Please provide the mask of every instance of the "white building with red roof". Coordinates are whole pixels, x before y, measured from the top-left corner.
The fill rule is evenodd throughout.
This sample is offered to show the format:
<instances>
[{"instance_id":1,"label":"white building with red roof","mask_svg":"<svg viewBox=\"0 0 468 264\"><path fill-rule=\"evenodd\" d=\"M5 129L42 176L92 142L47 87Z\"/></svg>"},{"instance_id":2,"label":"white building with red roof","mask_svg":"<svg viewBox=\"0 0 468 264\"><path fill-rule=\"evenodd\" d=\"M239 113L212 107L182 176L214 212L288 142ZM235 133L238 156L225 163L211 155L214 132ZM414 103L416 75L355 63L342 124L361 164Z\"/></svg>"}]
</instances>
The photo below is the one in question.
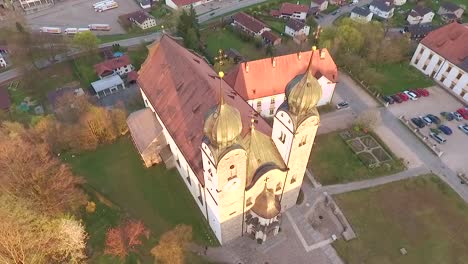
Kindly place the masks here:
<instances>
[{"instance_id":1,"label":"white building with red roof","mask_svg":"<svg viewBox=\"0 0 468 264\"><path fill-rule=\"evenodd\" d=\"M190 8L190 6L196 7L196 6L207 3L213 1L211 0L169 0L165 0L166 5L172 8L178 10L176 9L186 8Z\"/></svg>"},{"instance_id":2,"label":"white building with red roof","mask_svg":"<svg viewBox=\"0 0 468 264\"><path fill-rule=\"evenodd\" d=\"M278 108L285 101L285 88L288 82L306 71L307 67L313 51L309 51L246 62L244 62L238 65L226 75L225 80L236 92L264 117L269 117L273 116ZM338 77L338 72L336 64L327 49L321 49L320 52L314 52L314 59L315 63L312 69L314 75L322 87L322 96L317 106L321 106L330 103L333 95Z\"/></svg>"},{"instance_id":3,"label":"white building with red roof","mask_svg":"<svg viewBox=\"0 0 468 264\"><path fill-rule=\"evenodd\" d=\"M305 20L307 16L309 9L309 7L305 5L295 4L289 3L287 2L282 4L279 10L272 10L271 14L274 16L277 16L281 18L292 18L300 20Z\"/></svg>"},{"instance_id":4,"label":"white building with red roof","mask_svg":"<svg viewBox=\"0 0 468 264\"><path fill-rule=\"evenodd\" d=\"M468 26L454 22L431 32L420 42L411 60L410 64L428 76L432 78L449 91L468 103Z\"/></svg>"},{"instance_id":5,"label":"white building with red roof","mask_svg":"<svg viewBox=\"0 0 468 264\"><path fill-rule=\"evenodd\" d=\"M130 59L128 55L122 55L124 56L114 58L109 60L107 60L98 64L94 65L94 68L96 73L101 79L117 74L121 76L125 75L132 71L134 68L130 61Z\"/></svg>"}]
</instances>

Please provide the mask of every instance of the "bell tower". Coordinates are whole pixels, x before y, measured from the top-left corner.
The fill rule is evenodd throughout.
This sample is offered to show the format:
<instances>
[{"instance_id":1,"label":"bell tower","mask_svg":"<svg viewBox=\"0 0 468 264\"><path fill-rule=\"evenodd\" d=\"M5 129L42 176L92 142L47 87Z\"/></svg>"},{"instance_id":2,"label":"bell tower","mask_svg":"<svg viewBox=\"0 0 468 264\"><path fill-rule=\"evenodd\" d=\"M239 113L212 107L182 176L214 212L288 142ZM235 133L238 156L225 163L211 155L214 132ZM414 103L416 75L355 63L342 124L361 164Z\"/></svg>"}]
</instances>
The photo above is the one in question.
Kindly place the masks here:
<instances>
[{"instance_id":1,"label":"bell tower","mask_svg":"<svg viewBox=\"0 0 468 264\"><path fill-rule=\"evenodd\" d=\"M316 78L312 75L314 64L314 55L318 57L319 55L315 45L312 49L310 61L305 73L297 76L289 82L285 90L286 98L285 102L280 106L275 115L273 124L272 139L286 164L288 169L284 184L283 192L281 196L281 207L283 211L295 205L303 179L319 123L319 114L316 106L322 95L322 89Z\"/></svg>"},{"instance_id":2,"label":"bell tower","mask_svg":"<svg viewBox=\"0 0 468 264\"><path fill-rule=\"evenodd\" d=\"M245 150L240 143L240 135L242 131L242 123L240 114L238 110L226 102L223 95L222 85L224 73L220 71L219 75L220 83L220 97L219 104L213 107L209 112L205 120L204 129L205 136L201 146L206 195L207 207L207 213L210 225L221 244L240 236L244 228L243 218L244 194L246 182L246 170L247 155Z\"/></svg>"}]
</instances>

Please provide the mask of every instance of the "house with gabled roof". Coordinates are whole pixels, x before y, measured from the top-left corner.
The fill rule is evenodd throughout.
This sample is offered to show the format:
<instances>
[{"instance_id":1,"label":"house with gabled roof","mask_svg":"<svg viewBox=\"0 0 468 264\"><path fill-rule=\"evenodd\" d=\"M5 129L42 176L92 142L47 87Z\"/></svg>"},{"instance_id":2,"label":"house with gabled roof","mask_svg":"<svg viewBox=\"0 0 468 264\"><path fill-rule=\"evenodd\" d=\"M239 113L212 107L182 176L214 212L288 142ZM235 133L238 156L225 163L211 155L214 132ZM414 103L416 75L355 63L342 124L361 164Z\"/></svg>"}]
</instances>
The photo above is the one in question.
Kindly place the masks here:
<instances>
[{"instance_id":1,"label":"house with gabled roof","mask_svg":"<svg viewBox=\"0 0 468 264\"><path fill-rule=\"evenodd\" d=\"M239 12L232 16L233 22L234 25L239 28L243 31L249 34L256 36L261 36L261 34L265 31L270 31L271 29L267 27L264 23L257 19L243 12Z\"/></svg>"},{"instance_id":2,"label":"house with gabled roof","mask_svg":"<svg viewBox=\"0 0 468 264\"><path fill-rule=\"evenodd\" d=\"M281 18L293 18L301 20L305 20L307 16L309 9L310 8L305 5L297 4L293 4L287 2L282 4L279 10L273 10L269 13L273 16L275 16Z\"/></svg>"},{"instance_id":3,"label":"house with gabled roof","mask_svg":"<svg viewBox=\"0 0 468 264\"><path fill-rule=\"evenodd\" d=\"M442 16L443 19L447 21L448 20L453 20L460 19L464 13L464 9L461 7L451 2L443 2L439 8L438 12L437 13Z\"/></svg>"},{"instance_id":4,"label":"house with gabled roof","mask_svg":"<svg viewBox=\"0 0 468 264\"><path fill-rule=\"evenodd\" d=\"M393 0L373 0L371 4L369 5L369 9L373 14L378 16L384 19L388 19L392 17L393 17L394 11L394 5Z\"/></svg>"},{"instance_id":5,"label":"house with gabled roof","mask_svg":"<svg viewBox=\"0 0 468 264\"><path fill-rule=\"evenodd\" d=\"M294 38L300 36L308 36L310 32L310 26L306 25L304 22L294 19L289 19L286 24L285 27L285 34L290 36Z\"/></svg>"},{"instance_id":6,"label":"house with gabled roof","mask_svg":"<svg viewBox=\"0 0 468 264\"><path fill-rule=\"evenodd\" d=\"M361 22L369 22L372 20L373 14L367 7L354 7L351 12L350 18Z\"/></svg>"},{"instance_id":7,"label":"house with gabled roof","mask_svg":"<svg viewBox=\"0 0 468 264\"><path fill-rule=\"evenodd\" d=\"M101 79L117 74L121 76L125 75L132 71L134 68L130 61L130 59L128 55L124 55L122 56L107 60L98 64L94 65L94 68L96 73Z\"/></svg>"},{"instance_id":8,"label":"house with gabled roof","mask_svg":"<svg viewBox=\"0 0 468 264\"><path fill-rule=\"evenodd\" d=\"M430 8L422 6L417 6L412 9L408 15L407 20L410 25L430 23L434 17L435 13Z\"/></svg>"}]
</instances>

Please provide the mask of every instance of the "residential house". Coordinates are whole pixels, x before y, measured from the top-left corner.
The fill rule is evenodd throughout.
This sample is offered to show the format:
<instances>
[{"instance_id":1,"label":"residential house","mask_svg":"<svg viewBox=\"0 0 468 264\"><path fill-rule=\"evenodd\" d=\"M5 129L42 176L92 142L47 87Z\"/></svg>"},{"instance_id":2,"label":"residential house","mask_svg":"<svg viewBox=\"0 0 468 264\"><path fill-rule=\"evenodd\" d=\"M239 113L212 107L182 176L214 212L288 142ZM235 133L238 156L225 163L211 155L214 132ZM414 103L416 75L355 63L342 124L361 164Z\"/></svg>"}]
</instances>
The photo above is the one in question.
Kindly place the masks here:
<instances>
[{"instance_id":1,"label":"residential house","mask_svg":"<svg viewBox=\"0 0 468 264\"><path fill-rule=\"evenodd\" d=\"M234 25L244 31L252 35L257 36L261 36L262 33L266 31L271 31L271 29L267 27L264 23L249 15L243 12L239 12L232 16L233 22Z\"/></svg>"},{"instance_id":2,"label":"residential house","mask_svg":"<svg viewBox=\"0 0 468 264\"><path fill-rule=\"evenodd\" d=\"M8 111L11 105L11 100L10 98L6 87L0 87L0 110L7 111Z\"/></svg>"},{"instance_id":3,"label":"residential house","mask_svg":"<svg viewBox=\"0 0 468 264\"><path fill-rule=\"evenodd\" d=\"M394 11L394 5L392 0L375 0L370 4L369 8L370 12L384 19L388 19L392 17L393 17Z\"/></svg>"},{"instance_id":4,"label":"residential house","mask_svg":"<svg viewBox=\"0 0 468 264\"><path fill-rule=\"evenodd\" d=\"M408 23L411 25L419 24L423 24L432 22L432 20L435 14L434 13L430 8L422 6L417 6L411 10L407 18Z\"/></svg>"},{"instance_id":5,"label":"residential house","mask_svg":"<svg viewBox=\"0 0 468 264\"><path fill-rule=\"evenodd\" d=\"M0 54L0 68L7 67L7 64L5 59L1 53Z\"/></svg>"},{"instance_id":6,"label":"residential house","mask_svg":"<svg viewBox=\"0 0 468 264\"><path fill-rule=\"evenodd\" d=\"M419 44L411 60L410 64L422 72L436 81L450 92L466 102L468 101L468 26L454 22L430 32Z\"/></svg>"},{"instance_id":7,"label":"residential house","mask_svg":"<svg viewBox=\"0 0 468 264\"><path fill-rule=\"evenodd\" d=\"M329 2L327 1L329 0L313 0L312 2L311 0L310 8L317 8L319 12L325 11L328 7Z\"/></svg>"},{"instance_id":8,"label":"residential house","mask_svg":"<svg viewBox=\"0 0 468 264\"><path fill-rule=\"evenodd\" d=\"M279 10L272 10L272 12L270 12L271 15L276 16L282 18L293 18L306 21L305 20L309 9L306 5L294 4L286 2L282 4Z\"/></svg>"},{"instance_id":9,"label":"residential house","mask_svg":"<svg viewBox=\"0 0 468 264\"><path fill-rule=\"evenodd\" d=\"M418 24L406 26L404 32L409 34L411 39L418 40L419 40L427 36L433 29L433 25L431 23L428 23L424 24Z\"/></svg>"},{"instance_id":10,"label":"residential house","mask_svg":"<svg viewBox=\"0 0 468 264\"><path fill-rule=\"evenodd\" d=\"M303 36L308 36L310 32L310 27L303 22L295 19L289 19L286 24L285 29L285 34L286 34L294 38L296 37Z\"/></svg>"},{"instance_id":11,"label":"residential house","mask_svg":"<svg viewBox=\"0 0 468 264\"><path fill-rule=\"evenodd\" d=\"M329 0L329 4L333 5L337 5L341 6L346 4L346 0Z\"/></svg>"},{"instance_id":12,"label":"residential house","mask_svg":"<svg viewBox=\"0 0 468 264\"><path fill-rule=\"evenodd\" d=\"M369 22L372 20L373 14L367 7L354 7L351 12L350 18L361 22Z\"/></svg>"},{"instance_id":13,"label":"residential house","mask_svg":"<svg viewBox=\"0 0 468 264\"><path fill-rule=\"evenodd\" d=\"M464 12L463 8L451 2L443 2L440 7L437 13L442 16L443 20L449 21L459 19L461 18Z\"/></svg>"},{"instance_id":14,"label":"residential house","mask_svg":"<svg viewBox=\"0 0 468 264\"><path fill-rule=\"evenodd\" d=\"M394 0L393 3L395 6L401 6L405 4L406 2L406 0Z\"/></svg>"},{"instance_id":15,"label":"residential house","mask_svg":"<svg viewBox=\"0 0 468 264\"><path fill-rule=\"evenodd\" d=\"M338 78L338 71L333 59L326 48L320 50L295 53L291 54L245 62L239 64L226 74L225 81L246 101L259 113L265 117L272 117L283 103L286 100L284 92L289 80L296 78L304 73L312 56L315 63L312 67L313 74L320 84L322 89L322 96L318 103L318 106L329 104L332 98Z\"/></svg>"},{"instance_id":16,"label":"residential house","mask_svg":"<svg viewBox=\"0 0 468 264\"><path fill-rule=\"evenodd\" d=\"M126 88L124 83L120 76L118 75L112 75L112 76L101 79L97 81L91 83L91 85L98 98L104 97L117 92Z\"/></svg>"},{"instance_id":17,"label":"residential house","mask_svg":"<svg viewBox=\"0 0 468 264\"><path fill-rule=\"evenodd\" d=\"M130 61L130 59L127 55L123 55L123 56L104 61L98 64L94 65L94 68L96 73L101 79L117 74L121 76L125 75L132 71L134 68Z\"/></svg>"},{"instance_id":18,"label":"residential house","mask_svg":"<svg viewBox=\"0 0 468 264\"><path fill-rule=\"evenodd\" d=\"M212 0L165 0L166 5L176 10L181 9L187 9L191 7L192 6L194 7L211 2Z\"/></svg>"},{"instance_id":19,"label":"residential house","mask_svg":"<svg viewBox=\"0 0 468 264\"><path fill-rule=\"evenodd\" d=\"M129 14L127 14L127 18L132 22L138 26L140 28L144 30L153 27L157 26L155 18L148 13L140 10Z\"/></svg>"},{"instance_id":20,"label":"residential house","mask_svg":"<svg viewBox=\"0 0 468 264\"><path fill-rule=\"evenodd\" d=\"M27 13L31 13L46 9L52 7L54 4L54 0L19 0L20 5L23 10Z\"/></svg>"},{"instance_id":21,"label":"residential house","mask_svg":"<svg viewBox=\"0 0 468 264\"><path fill-rule=\"evenodd\" d=\"M261 35L262 41L263 39L264 44L269 45L275 46L281 44L281 38L272 32L270 31L264 31Z\"/></svg>"}]
</instances>

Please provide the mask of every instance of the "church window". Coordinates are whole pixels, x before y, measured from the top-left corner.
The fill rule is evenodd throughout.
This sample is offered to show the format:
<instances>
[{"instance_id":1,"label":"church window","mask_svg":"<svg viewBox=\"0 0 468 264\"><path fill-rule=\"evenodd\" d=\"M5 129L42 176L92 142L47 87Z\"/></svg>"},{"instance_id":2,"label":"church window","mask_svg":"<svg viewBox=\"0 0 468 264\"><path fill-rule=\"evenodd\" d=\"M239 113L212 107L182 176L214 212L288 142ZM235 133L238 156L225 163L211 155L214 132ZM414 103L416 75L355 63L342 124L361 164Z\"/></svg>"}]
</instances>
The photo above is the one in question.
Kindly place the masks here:
<instances>
[{"instance_id":1,"label":"church window","mask_svg":"<svg viewBox=\"0 0 468 264\"><path fill-rule=\"evenodd\" d=\"M231 170L235 168L235 165L231 165L230 168Z\"/></svg>"},{"instance_id":2,"label":"church window","mask_svg":"<svg viewBox=\"0 0 468 264\"><path fill-rule=\"evenodd\" d=\"M272 96L270 104L274 107L275 103L275 98L273 97Z\"/></svg>"},{"instance_id":3,"label":"church window","mask_svg":"<svg viewBox=\"0 0 468 264\"><path fill-rule=\"evenodd\" d=\"M459 72L456 78L456 79L460 80L462 76L462 74L463 73Z\"/></svg>"},{"instance_id":4,"label":"church window","mask_svg":"<svg viewBox=\"0 0 468 264\"><path fill-rule=\"evenodd\" d=\"M296 182L297 178L296 174L295 176L294 174L291 178L290 184L291 183L292 184Z\"/></svg>"},{"instance_id":5,"label":"church window","mask_svg":"<svg viewBox=\"0 0 468 264\"><path fill-rule=\"evenodd\" d=\"M278 183L276 187L276 191L277 191L281 190L281 186L282 188L281 183Z\"/></svg>"},{"instance_id":6,"label":"church window","mask_svg":"<svg viewBox=\"0 0 468 264\"><path fill-rule=\"evenodd\" d=\"M250 198L252 197L248 198L246 202L246 206L248 206L252 205L252 198Z\"/></svg>"},{"instance_id":7,"label":"church window","mask_svg":"<svg viewBox=\"0 0 468 264\"><path fill-rule=\"evenodd\" d=\"M269 113L271 115L275 114L274 113L274 107L271 107Z\"/></svg>"},{"instance_id":8,"label":"church window","mask_svg":"<svg viewBox=\"0 0 468 264\"><path fill-rule=\"evenodd\" d=\"M299 142L299 147L300 147L306 144L307 142L307 135L304 135L301 139L300 144Z\"/></svg>"},{"instance_id":9,"label":"church window","mask_svg":"<svg viewBox=\"0 0 468 264\"><path fill-rule=\"evenodd\" d=\"M176 157L176 162L179 168L180 167L181 167L180 161L177 155Z\"/></svg>"},{"instance_id":10,"label":"church window","mask_svg":"<svg viewBox=\"0 0 468 264\"><path fill-rule=\"evenodd\" d=\"M449 65L446 72L449 73L450 73L452 69L452 65Z\"/></svg>"},{"instance_id":11,"label":"church window","mask_svg":"<svg viewBox=\"0 0 468 264\"><path fill-rule=\"evenodd\" d=\"M261 107L262 106L262 102L260 101L261 100L257 101L257 108Z\"/></svg>"},{"instance_id":12,"label":"church window","mask_svg":"<svg viewBox=\"0 0 468 264\"><path fill-rule=\"evenodd\" d=\"M284 144L286 139L286 135L282 130L281 132L281 136L280 134L279 140Z\"/></svg>"},{"instance_id":13,"label":"church window","mask_svg":"<svg viewBox=\"0 0 468 264\"><path fill-rule=\"evenodd\" d=\"M187 172L187 176L186 179L190 186L191 186L191 182L189 169L188 164L186 168Z\"/></svg>"},{"instance_id":14,"label":"church window","mask_svg":"<svg viewBox=\"0 0 468 264\"><path fill-rule=\"evenodd\" d=\"M199 192L198 200L200 201L201 205L203 205L203 201L202 192L201 186L202 185L198 184L198 194Z\"/></svg>"}]
</instances>

